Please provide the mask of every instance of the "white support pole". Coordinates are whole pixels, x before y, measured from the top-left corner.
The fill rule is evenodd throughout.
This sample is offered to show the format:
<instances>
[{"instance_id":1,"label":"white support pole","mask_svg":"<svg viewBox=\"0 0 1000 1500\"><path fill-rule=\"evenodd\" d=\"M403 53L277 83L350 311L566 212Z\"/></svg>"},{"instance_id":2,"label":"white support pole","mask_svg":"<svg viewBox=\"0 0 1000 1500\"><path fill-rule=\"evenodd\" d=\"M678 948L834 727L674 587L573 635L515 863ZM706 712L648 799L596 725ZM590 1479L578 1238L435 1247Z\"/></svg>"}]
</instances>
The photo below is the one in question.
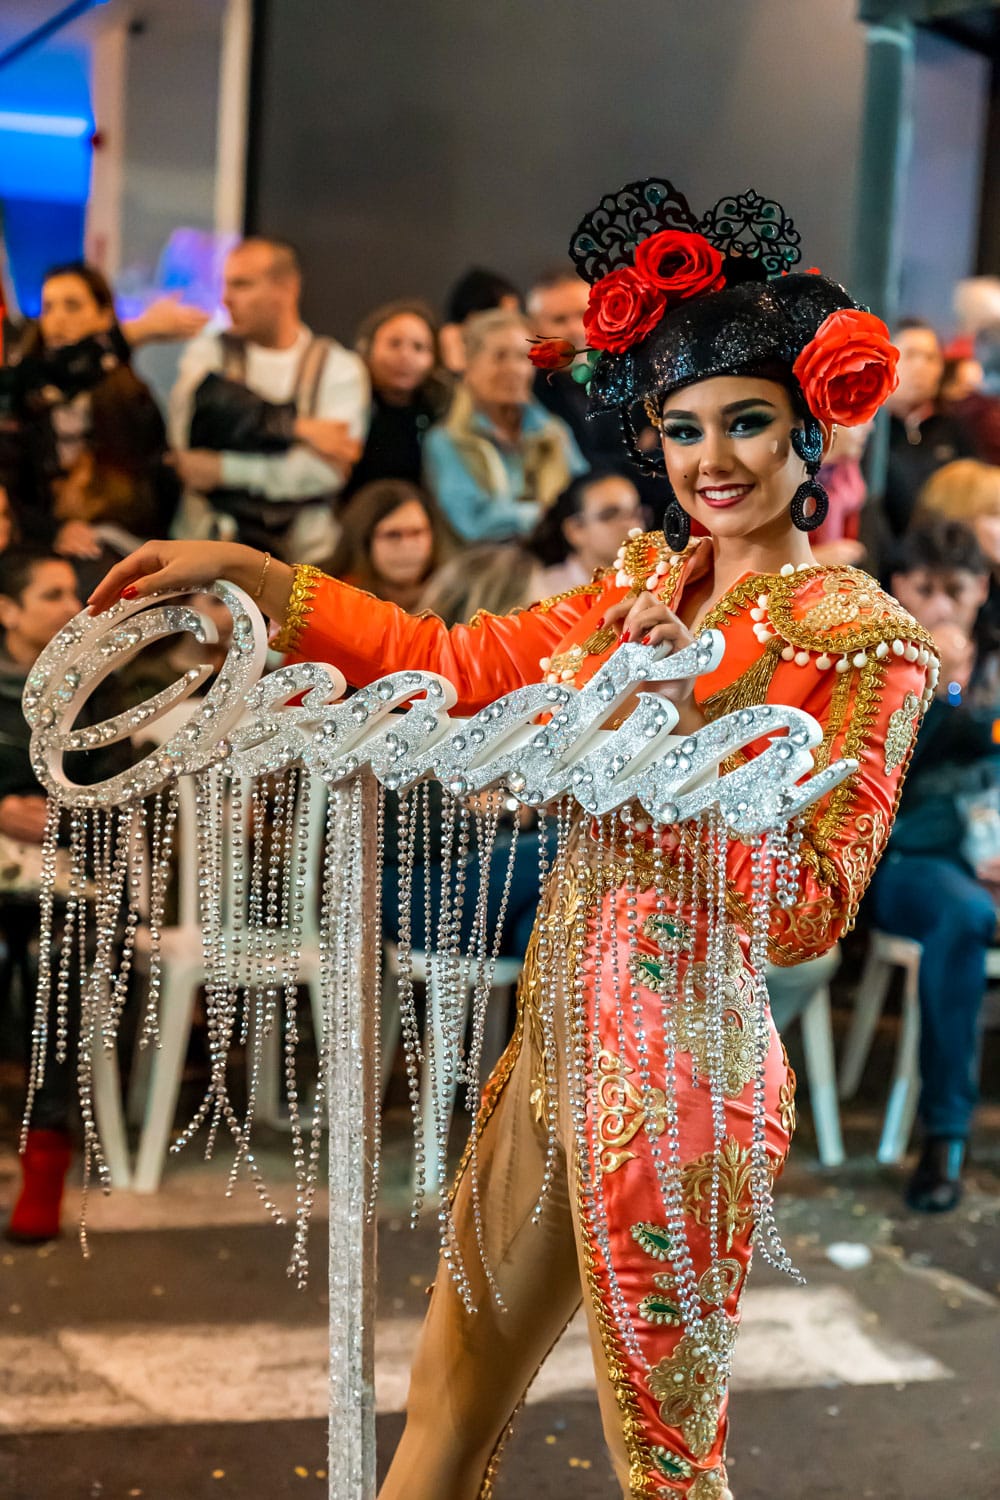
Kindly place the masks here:
<instances>
[{"instance_id":1,"label":"white support pole","mask_svg":"<svg viewBox=\"0 0 1000 1500\"><path fill-rule=\"evenodd\" d=\"M351 908L336 925L330 962L332 1041L329 1066L329 1455L328 1466L329 1500L376 1500L374 1358L376 1251L375 1216L366 1214L373 1169L374 1111L380 1107L380 1058L376 1055L374 1018L375 966L381 955L380 937L374 928L374 881L370 858L365 855L365 839L358 837L352 801L356 789L350 786L340 793L342 812L337 829L336 867L352 893ZM375 827L377 790L374 779L366 774L360 782L360 828Z\"/></svg>"},{"instance_id":2,"label":"white support pole","mask_svg":"<svg viewBox=\"0 0 1000 1500\"><path fill-rule=\"evenodd\" d=\"M100 26L94 34L90 54L90 81L93 112L99 143L93 152L85 237L87 259L98 266L112 281L120 270L122 205L125 173L125 136L128 69L128 24L123 20Z\"/></svg>"},{"instance_id":3,"label":"white support pole","mask_svg":"<svg viewBox=\"0 0 1000 1500\"><path fill-rule=\"evenodd\" d=\"M252 0L227 0L221 26L214 208L215 230L220 235L242 235L244 227L246 163L252 35Z\"/></svg>"}]
</instances>

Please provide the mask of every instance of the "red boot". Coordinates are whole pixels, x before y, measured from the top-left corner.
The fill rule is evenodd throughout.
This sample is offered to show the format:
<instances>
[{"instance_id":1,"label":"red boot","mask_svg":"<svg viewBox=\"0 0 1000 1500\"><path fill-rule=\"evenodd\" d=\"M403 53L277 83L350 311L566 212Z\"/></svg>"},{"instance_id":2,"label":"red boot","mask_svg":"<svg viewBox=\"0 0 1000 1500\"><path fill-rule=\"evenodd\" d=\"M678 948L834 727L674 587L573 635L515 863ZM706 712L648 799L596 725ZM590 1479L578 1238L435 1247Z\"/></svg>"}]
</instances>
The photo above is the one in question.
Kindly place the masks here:
<instances>
[{"instance_id":1,"label":"red boot","mask_svg":"<svg viewBox=\"0 0 1000 1500\"><path fill-rule=\"evenodd\" d=\"M72 1153L71 1138L68 1133L56 1130L32 1129L28 1133L25 1151L21 1157L22 1185L5 1232L7 1239L22 1243L40 1243L56 1238L60 1228L60 1213L65 1180Z\"/></svg>"}]
</instances>

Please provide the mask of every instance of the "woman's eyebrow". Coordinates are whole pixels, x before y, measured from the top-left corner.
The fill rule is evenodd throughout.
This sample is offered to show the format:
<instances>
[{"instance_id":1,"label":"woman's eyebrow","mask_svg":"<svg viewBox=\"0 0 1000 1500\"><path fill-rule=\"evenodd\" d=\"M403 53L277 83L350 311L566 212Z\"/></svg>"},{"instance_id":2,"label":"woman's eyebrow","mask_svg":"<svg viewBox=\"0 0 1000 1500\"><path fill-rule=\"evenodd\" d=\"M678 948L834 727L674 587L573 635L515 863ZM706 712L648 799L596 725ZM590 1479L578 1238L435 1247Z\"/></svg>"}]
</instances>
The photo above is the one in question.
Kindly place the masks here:
<instances>
[{"instance_id":1,"label":"woman's eyebrow","mask_svg":"<svg viewBox=\"0 0 1000 1500\"><path fill-rule=\"evenodd\" d=\"M740 411L750 408L756 408L765 407L773 411L778 408L764 398L748 398L727 405L721 409L725 415L732 415Z\"/></svg>"},{"instance_id":2,"label":"woman's eyebrow","mask_svg":"<svg viewBox=\"0 0 1000 1500\"><path fill-rule=\"evenodd\" d=\"M756 408L765 407L769 410L773 411L777 410L776 406L764 398L747 398L726 405L721 409L723 414L728 416L750 408ZM696 414L678 409L671 408L663 411L661 420L675 420L682 419L696 422L700 420Z\"/></svg>"}]
</instances>

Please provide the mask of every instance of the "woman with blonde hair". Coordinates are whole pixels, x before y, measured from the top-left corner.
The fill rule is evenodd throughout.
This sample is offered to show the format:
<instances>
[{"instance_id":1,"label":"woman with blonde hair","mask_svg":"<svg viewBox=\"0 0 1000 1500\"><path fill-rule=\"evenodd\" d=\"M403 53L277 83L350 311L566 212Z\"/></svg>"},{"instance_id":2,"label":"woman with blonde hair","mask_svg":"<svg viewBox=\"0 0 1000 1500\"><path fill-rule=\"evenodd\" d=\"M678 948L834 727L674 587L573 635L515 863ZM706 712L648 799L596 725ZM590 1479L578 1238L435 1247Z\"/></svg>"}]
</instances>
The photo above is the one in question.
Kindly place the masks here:
<instances>
[{"instance_id":1,"label":"woman with blonde hair","mask_svg":"<svg viewBox=\"0 0 1000 1500\"><path fill-rule=\"evenodd\" d=\"M418 607L439 617L449 626L470 623L481 610L492 615L503 615L526 607L534 601L537 591L534 586L538 564L529 552L516 543L484 544L461 550L436 571L421 595Z\"/></svg>"},{"instance_id":2,"label":"woman with blonde hair","mask_svg":"<svg viewBox=\"0 0 1000 1500\"><path fill-rule=\"evenodd\" d=\"M462 538L469 541L500 541L526 534L573 476L587 467L568 427L532 399L533 368L529 358L528 327L519 313L497 309L470 317L464 328L466 368L446 418L429 432L424 447L425 475L450 523Z\"/></svg>"},{"instance_id":3,"label":"woman with blonde hair","mask_svg":"<svg viewBox=\"0 0 1000 1500\"><path fill-rule=\"evenodd\" d=\"M921 490L918 505L918 517L925 518L940 516L965 524L975 535L980 547L990 561L994 579L1000 579L1000 467L969 459L961 459L945 465L935 472Z\"/></svg>"}]
</instances>

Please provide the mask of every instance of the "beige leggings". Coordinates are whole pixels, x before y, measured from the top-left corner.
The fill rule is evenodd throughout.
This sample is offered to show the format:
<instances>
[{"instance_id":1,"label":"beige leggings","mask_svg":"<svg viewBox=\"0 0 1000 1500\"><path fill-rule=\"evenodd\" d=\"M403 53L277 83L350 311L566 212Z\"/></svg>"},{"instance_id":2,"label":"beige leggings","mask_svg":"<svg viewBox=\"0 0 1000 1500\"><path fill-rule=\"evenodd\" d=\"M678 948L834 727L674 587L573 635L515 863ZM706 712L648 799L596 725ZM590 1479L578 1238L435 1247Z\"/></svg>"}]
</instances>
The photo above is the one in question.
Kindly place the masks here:
<instances>
[{"instance_id":1,"label":"beige leggings","mask_svg":"<svg viewBox=\"0 0 1000 1500\"><path fill-rule=\"evenodd\" d=\"M531 1222L544 1176L547 1128L537 1123L531 1098L533 1069L530 1043L526 1037L511 1074L480 1137L478 1173L480 1209L487 1259L506 1308L496 1306L476 1250L472 1172L465 1172L455 1201L455 1222L478 1312L469 1315L455 1290L446 1264L440 1263L412 1372L405 1428L379 1500L487 1500L492 1494L492 1469L509 1424L537 1370L583 1299L586 1303L605 1436L624 1497L630 1496L629 1467L618 1409L589 1298L583 1298L582 1240L564 1143L560 1144L556 1172L538 1223Z\"/></svg>"}]
</instances>

